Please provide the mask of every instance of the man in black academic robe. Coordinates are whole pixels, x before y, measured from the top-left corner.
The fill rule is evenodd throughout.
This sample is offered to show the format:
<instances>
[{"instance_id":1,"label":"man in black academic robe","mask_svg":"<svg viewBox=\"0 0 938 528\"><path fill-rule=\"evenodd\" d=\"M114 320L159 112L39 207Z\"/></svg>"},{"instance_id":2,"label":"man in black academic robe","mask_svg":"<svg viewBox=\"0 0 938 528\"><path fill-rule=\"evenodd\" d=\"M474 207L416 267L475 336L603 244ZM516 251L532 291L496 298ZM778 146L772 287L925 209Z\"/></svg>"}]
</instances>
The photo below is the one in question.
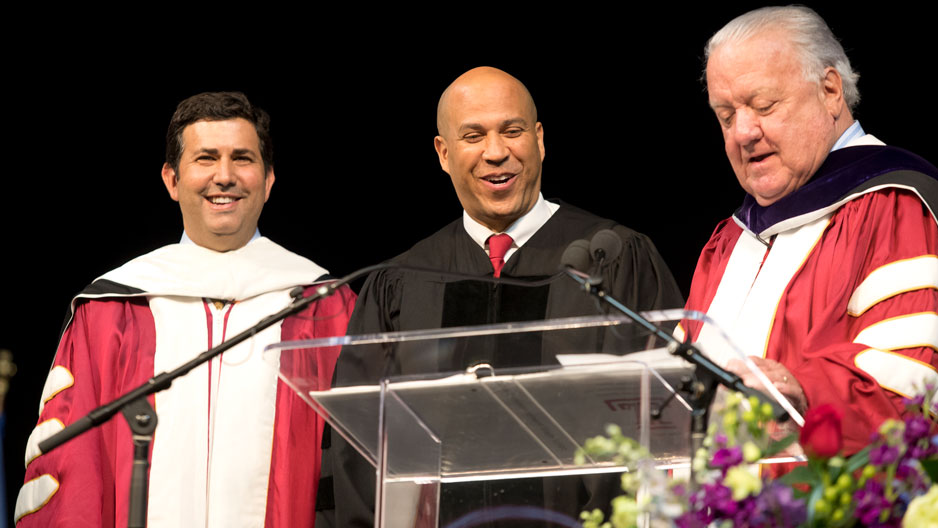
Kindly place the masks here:
<instances>
[{"instance_id":1,"label":"man in black academic robe","mask_svg":"<svg viewBox=\"0 0 938 528\"><path fill-rule=\"evenodd\" d=\"M640 233L567 204L545 201L540 193L541 164L544 156L543 129L529 92L517 79L495 68L476 68L460 76L442 95L438 109L439 136L434 140L443 170L450 174L464 211L463 216L393 260L404 265L441 270L438 274L391 269L375 273L365 282L349 326L349 334L360 334L556 318L598 314L597 302L566 277L541 286L529 287L457 278L447 274L538 280L554 275L560 268L561 255L572 241L592 238L599 230L611 229L623 243L618 253L607 257L600 271L606 292L636 311L681 307L682 298L670 272L650 240ZM555 354L588 349L621 350L606 330L585 329L564 340L541 344L538 333L505 341L470 344L428 354L398 352L389 360L377 349L345 349L339 357L335 385L376 384L382 376L457 371L482 362L497 368L556 364ZM542 504L571 515L584 506L607 508L609 499L618 492L614 483L581 485L586 479L527 479L497 486L506 492L493 493L489 483L443 485L440 498L441 526L472 510L504 504ZM336 522L338 526L372 526L375 471L350 446L334 434ZM508 252L500 257L490 236L510 235Z\"/></svg>"}]
</instances>

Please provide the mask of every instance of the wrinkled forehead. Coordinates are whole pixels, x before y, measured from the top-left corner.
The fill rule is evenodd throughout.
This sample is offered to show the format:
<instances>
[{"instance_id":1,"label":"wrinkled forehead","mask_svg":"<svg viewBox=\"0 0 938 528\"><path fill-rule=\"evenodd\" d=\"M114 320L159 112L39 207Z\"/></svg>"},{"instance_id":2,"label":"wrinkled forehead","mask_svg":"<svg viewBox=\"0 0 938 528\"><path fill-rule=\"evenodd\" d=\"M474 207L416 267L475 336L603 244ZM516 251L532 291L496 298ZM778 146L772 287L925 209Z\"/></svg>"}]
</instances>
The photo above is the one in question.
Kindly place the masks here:
<instances>
[{"instance_id":1,"label":"wrinkled forehead","mask_svg":"<svg viewBox=\"0 0 938 528\"><path fill-rule=\"evenodd\" d=\"M730 89L735 91L744 87L749 87L756 90L769 88L765 84L786 83L803 80L801 62L796 49L788 38L770 33L761 33L745 40L725 42L713 50L707 63L706 78L708 94L712 98L721 89Z\"/></svg>"}]
</instances>

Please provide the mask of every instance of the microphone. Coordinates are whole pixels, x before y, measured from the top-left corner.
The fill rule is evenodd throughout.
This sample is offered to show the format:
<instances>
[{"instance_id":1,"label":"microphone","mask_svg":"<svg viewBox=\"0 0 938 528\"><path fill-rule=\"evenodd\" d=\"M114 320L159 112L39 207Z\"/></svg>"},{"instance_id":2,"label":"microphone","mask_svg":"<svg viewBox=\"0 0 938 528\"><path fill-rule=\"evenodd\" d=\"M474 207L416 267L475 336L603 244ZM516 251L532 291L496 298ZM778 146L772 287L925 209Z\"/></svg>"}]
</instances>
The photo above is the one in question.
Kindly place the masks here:
<instances>
[{"instance_id":1,"label":"microphone","mask_svg":"<svg viewBox=\"0 0 938 528\"><path fill-rule=\"evenodd\" d=\"M615 258L621 251L623 244L619 236L613 231L609 229L604 229L597 232L592 238L589 244L589 252L593 260L593 264L589 271L590 276L597 279L597 284L601 281L602 269L606 264L608 259Z\"/></svg>"},{"instance_id":2,"label":"microphone","mask_svg":"<svg viewBox=\"0 0 938 528\"><path fill-rule=\"evenodd\" d=\"M623 245L619 236L613 231L609 229L604 229L599 231L594 235L589 243L589 252L593 259L600 262L600 266L608 258L615 257L621 250Z\"/></svg>"},{"instance_id":3,"label":"microphone","mask_svg":"<svg viewBox=\"0 0 938 528\"><path fill-rule=\"evenodd\" d=\"M591 259L590 244L587 240L583 239L572 241L565 250L562 255L560 264L562 269L566 268L570 268L584 273L590 266Z\"/></svg>"}]
</instances>

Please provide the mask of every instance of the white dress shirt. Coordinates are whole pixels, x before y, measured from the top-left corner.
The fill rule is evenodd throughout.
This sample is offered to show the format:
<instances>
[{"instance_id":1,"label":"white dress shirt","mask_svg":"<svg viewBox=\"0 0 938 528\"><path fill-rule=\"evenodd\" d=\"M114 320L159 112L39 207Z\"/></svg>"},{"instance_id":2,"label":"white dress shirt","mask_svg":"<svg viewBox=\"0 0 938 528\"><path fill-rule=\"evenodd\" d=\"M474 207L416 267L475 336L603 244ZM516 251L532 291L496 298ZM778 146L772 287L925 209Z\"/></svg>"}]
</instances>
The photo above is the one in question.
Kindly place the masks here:
<instances>
[{"instance_id":1,"label":"white dress shirt","mask_svg":"<svg viewBox=\"0 0 938 528\"><path fill-rule=\"evenodd\" d=\"M522 246L540 229L559 208L559 205L545 200L540 192L538 198L532 209L513 223L504 233L510 235L513 241L504 258L506 264L516 250ZM464 209L463 220L464 228L471 238L488 254L489 252L487 240L491 235L498 234L471 218Z\"/></svg>"}]
</instances>

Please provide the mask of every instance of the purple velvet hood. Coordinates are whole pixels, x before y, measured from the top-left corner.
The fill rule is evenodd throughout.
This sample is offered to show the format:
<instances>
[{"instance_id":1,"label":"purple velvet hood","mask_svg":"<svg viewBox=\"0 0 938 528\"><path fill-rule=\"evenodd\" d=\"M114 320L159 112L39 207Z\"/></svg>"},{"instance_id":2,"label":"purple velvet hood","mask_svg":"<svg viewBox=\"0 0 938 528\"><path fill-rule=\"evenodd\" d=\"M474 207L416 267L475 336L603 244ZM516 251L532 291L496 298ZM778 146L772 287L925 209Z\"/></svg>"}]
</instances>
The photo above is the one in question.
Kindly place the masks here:
<instances>
[{"instance_id":1,"label":"purple velvet hood","mask_svg":"<svg viewBox=\"0 0 938 528\"><path fill-rule=\"evenodd\" d=\"M922 158L905 150L888 146L857 146L840 149L831 153L808 183L789 195L766 207L760 206L752 196L747 195L742 205L734 214L737 221L756 234L760 234L780 222L825 208L878 186L897 186L915 189L934 215L938 214L938 169Z\"/></svg>"}]
</instances>

